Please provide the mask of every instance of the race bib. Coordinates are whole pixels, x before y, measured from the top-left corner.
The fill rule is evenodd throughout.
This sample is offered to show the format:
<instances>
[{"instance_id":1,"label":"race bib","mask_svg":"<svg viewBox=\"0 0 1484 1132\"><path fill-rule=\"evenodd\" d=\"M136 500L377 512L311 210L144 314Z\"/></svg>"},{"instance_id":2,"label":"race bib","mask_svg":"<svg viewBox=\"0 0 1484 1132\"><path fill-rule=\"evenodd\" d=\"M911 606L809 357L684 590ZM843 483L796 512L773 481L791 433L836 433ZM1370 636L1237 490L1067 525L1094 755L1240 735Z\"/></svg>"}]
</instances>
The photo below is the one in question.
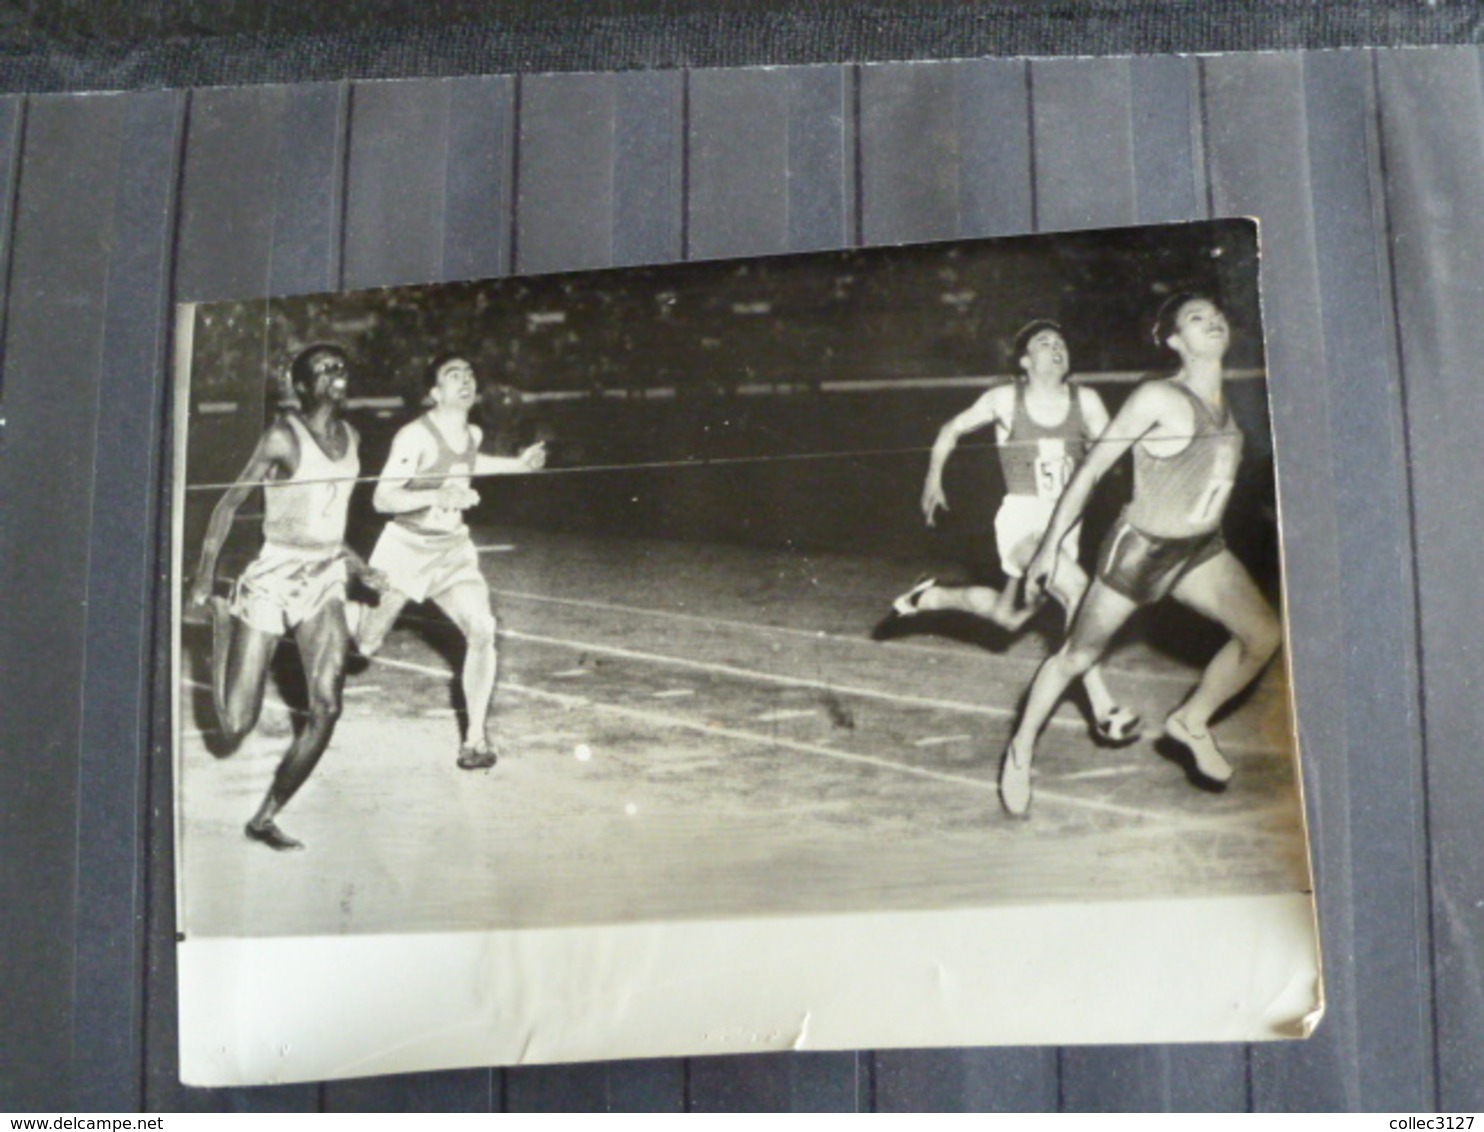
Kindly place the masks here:
<instances>
[{"instance_id":1,"label":"race bib","mask_svg":"<svg viewBox=\"0 0 1484 1132\"><path fill-rule=\"evenodd\" d=\"M1060 438L1039 438L1037 442L1037 449L1034 461L1034 470L1037 494L1043 500L1056 501L1066 488L1073 471L1074 463L1066 449L1066 442Z\"/></svg>"},{"instance_id":2,"label":"race bib","mask_svg":"<svg viewBox=\"0 0 1484 1132\"><path fill-rule=\"evenodd\" d=\"M1234 484L1237 461L1237 454L1231 447L1222 447L1218 451L1213 462L1212 472L1189 518L1192 523L1202 526L1214 526L1222 518Z\"/></svg>"},{"instance_id":3,"label":"race bib","mask_svg":"<svg viewBox=\"0 0 1484 1132\"><path fill-rule=\"evenodd\" d=\"M429 529L439 531L456 531L464 524L463 510L435 505L430 506L423 517L422 525ZM466 488L470 486L470 474L473 468L466 462L459 462L450 466L443 482L450 485L457 485Z\"/></svg>"}]
</instances>

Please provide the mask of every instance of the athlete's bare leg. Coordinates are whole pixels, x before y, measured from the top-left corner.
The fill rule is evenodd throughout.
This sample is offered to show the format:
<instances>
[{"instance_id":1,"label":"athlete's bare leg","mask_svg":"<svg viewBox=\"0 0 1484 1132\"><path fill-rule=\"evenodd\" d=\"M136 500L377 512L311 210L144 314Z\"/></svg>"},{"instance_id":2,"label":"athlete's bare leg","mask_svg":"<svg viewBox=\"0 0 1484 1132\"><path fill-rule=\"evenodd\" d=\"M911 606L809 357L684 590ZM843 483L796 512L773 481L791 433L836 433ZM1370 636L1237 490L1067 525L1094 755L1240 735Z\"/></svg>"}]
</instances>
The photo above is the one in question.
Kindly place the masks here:
<instances>
[{"instance_id":1,"label":"athlete's bare leg","mask_svg":"<svg viewBox=\"0 0 1484 1132\"><path fill-rule=\"evenodd\" d=\"M467 642L461 677L468 722L464 747L478 753L494 753L495 747L488 734L487 721L497 679L496 621L491 608L488 587L482 582L469 581L460 584L433 598L461 631ZM491 758L485 765L494 764Z\"/></svg>"},{"instance_id":2,"label":"athlete's bare leg","mask_svg":"<svg viewBox=\"0 0 1484 1132\"><path fill-rule=\"evenodd\" d=\"M1077 561L1063 550L1048 589L1051 594L1064 609L1069 631L1089 585L1089 579ZM1094 718L1100 722L1109 720L1117 706L1105 682L1100 664L1092 664L1081 677Z\"/></svg>"},{"instance_id":3,"label":"athlete's bare leg","mask_svg":"<svg viewBox=\"0 0 1484 1132\"><path fill-rule=\"evenodd\" d=\"M1095 579L1077 610L1062 648L1043 663L1034 677L1019 721L1006 752L1000 778L1001 797L1006 810L1016 816L1024 815L1030 804L1030 771L1037 739L1072 682L1086 674L1101 658L1113 637L1137 607L1133 602Z\"/></svg>"},{"instance_id":4,"label":"athlete's bare leg","mask_svg":"<svg viewBox=\"0 0 1484 1132\"><path fill-rule=\"evenodd\" d=\"M1037 611L1044 600L1044 596L1022 606L1016 600L1023 587L1023 580L1013 576L1003 592L986 586L944 587L931 582L923 582L893 603L899 615L907 605L911 612L939 610L958 610L985 618L1012 632L1018 630ZM1082 677L1095 723L1095 732L1100 741L1122 745L1135 740L1139 734L1139 716L1116 703L1104 679L1100 665L1093 664ZM1047 591L1061 605L1069 629L1088 586L1088 577L1072 555L1063 550ZM1009 564L1022 571L1034 555L1036 539L1024 540L1012 553Z\"/></svg>"},{"instance_id":5,"label":"athlete's bare leg","mask_svg":"<svg viewBox=\"0 0 1484 1132\"><path fill-rule=\"evenodd\" d=\"M363 620L373 607L369 604L362 601L347 599L343 608L350 641L359 651L359 643L361 635L361 628Z\"/></svg>"},{"instance_id":6,"label":"athlete's bare leg","mask_svg":"<svg viewBox=\"0 0 1484 1132\"><path fill-rule=\"evenodd\" d=\"M948 586L934 585L920 593L915 602L915 610L919 612L942 611L949 610L963 612L985 619L1012 633L1019 631L1040 609L1042 600L1035 600L1022 604L1019 599L1022 588L1022 580L1012 577L1002 591L986 586Z\"/></svg>"},{"instance_id":7,"label":"athlete's bare leg","mask_svg":"<svg viewBox=\"0 0 1484 1132\"><path fill-rule=\"evenodd\" d=\"M212 674L213 703L227 749L232 751L256 724L262 709L269 666L281 636L255 628L233 616L225 598L214 596L210 602L213 633Z\"/></svg>"},{"instance_id":8,"label":"athlete's bare leg","mask_svg":"<svg viewBox=\"0 0 1484 1132\"><path fill-rule=\"evenodd\" d=\"M390 589L380 594L377 604L349 603L352 607L347 618L357 650L365 657L370 657L380 650L402 610L410 599L405 593L395 589Z\"/></svg>"},{"instance_id":9,"label":"athlete's bare leg","mask_svg":"<svg viewBox=\"0 0 1484 1132\"><path fill-rule=\"evenodd\" d=\"M1195 690L1166 722L1166 732L1191 750L1201 773L1219 783L1230 779L1232 770L1209 733L1210 717L1254 680L1282 644L1280 621L1244 567L1230 551L1224 551L1183 576L1171 592L1177 600L1225 627L1232 637L1208 664Z\"/></svg>"},{"instance_id":10,"label":"athlete's bare leg","mask_svg":"<svg viewBox=\"0 0 1484 1132\"><path fill-rule=\"evenodd\" d=\"M279 763L272 783L257 813L246 826L246 835L277 850L304 848L302 843L282 832L273 819L309 777L325 751L342 710L342 692L349 637L342 602L332 600L295 629L294 633L306 675L309 697L309 718Z\"/></svg>"}]
</instances>

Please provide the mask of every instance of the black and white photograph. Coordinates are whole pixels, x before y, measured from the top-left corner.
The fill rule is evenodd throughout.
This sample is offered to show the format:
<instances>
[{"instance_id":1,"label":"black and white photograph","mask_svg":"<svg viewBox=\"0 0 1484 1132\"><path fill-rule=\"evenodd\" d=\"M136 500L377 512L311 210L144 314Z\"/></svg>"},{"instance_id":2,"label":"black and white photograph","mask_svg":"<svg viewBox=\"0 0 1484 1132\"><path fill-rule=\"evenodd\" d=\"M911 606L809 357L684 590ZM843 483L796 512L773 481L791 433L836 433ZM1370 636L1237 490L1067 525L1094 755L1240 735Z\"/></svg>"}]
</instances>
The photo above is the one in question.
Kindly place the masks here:
<instances>
[{"instance_id":1,"label":"black and white photograph","mask_svg":"<svg viewBox=\"0 0 1484 1132\"><path fill-rule=\"evenodd\" d=\"M1046 1030L906 1025L896 1045L1039 1039L1168 1040L1302 1036L1322 1008L1293 706L1286 659L1278 468L1269 416L1256 221L1236 219L181 306L176 333L177 887L181 943L264 940L292 968L295 942L496 938L531 965L498 978L525 984L518 1028L542 1014L544 968L539 941L669 930L739 950L707 974L767 998L767 966L811 970L805 926L824 924L844 967L879 940L888 967L965 914L1023 927L952 944L1001 983L1025 976L1023 950L1052 939L1073 988L1082 954L1157 1012L1166 948L1184 946L1235 1029L1059 1014L1038 974L1025 999ZM716 1026L649 1041L621 1031L510 1058L540 1060L764 1048L891 1044L891 1028L810 1032ZM1226 965L1203 941L1220 934L1236 952L1266 933L1279 956ZM182 1016L221 992L183 960ZM621 963L607 970L579 994L624 995ZM428 1055L427 1063L487 1063L491 1046ZM351 1062L304 1072L384 1072L391 1062Z\"/></svg>"},{"instance_id":2,"label":"black and white photograph","mask_svg":"<svg viewBox=\"0 0 1484 1132\"><path fill-rule=\"evenodd\" d=\"M327 36L235 8L228 37L145 4L153 43L50 31L9 57L0 114L4 317L0 372L0 717L5 720L0 1108L54 1117L103 1112L1472 1112L1484 1109L1484 801L1477 680L1484 468L1467 457L1483 427L1484 281L1484 54L1454 4L1368 14L1164 4L948 6L916 2L901 11L720 4L642 21L530 5L541 34L494 22L365 27Z\"/></svg>"}]
</instances>

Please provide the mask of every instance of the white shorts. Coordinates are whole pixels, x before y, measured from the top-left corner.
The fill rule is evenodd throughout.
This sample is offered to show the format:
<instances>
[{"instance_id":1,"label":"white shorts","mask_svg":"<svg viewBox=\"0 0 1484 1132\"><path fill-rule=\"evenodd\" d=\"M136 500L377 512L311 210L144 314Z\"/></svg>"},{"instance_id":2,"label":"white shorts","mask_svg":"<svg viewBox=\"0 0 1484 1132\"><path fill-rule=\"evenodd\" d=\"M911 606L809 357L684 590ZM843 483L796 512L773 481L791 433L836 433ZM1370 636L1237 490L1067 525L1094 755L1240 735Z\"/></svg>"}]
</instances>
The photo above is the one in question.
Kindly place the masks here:
<instances>
[{"instance_id":1,"label":"white shorts","mask_svg":"<svg viewBox=\"0 0 1484 1132\"><path fill-rule=\"evenodd\" d=\"M232 614L254 628L266 633L281 635L314 616L332 601L345 602L348 576L344 558L339 547L331 551L301 549L266 543L259 555L244 571L234 586L230 606Z\"/></svg>"},{"instance_id":2,"label":"white shorts","mask_svg":"<svg viewBox=\"0 0 1484 1132\"><path fill-rule=\"evenodd\" d=\"M1023 577L1023 565L1016 562L1026 563L1049 526L1056 501L1030 495L1006 494L995 517L996 543L1003 571L1011 578ZM1075 556L1080 545L1081 523L1079 522L1069 533L1062 545L1065 551Z\"/></svg>"},{"instance_id":3,"label":"white shorts","mask_svg":"<svg viewBox=\"0 0 1484 1132\"><path fill-rule=\"evenodd\" d=\"M446 534L423 534L411 531L395 521L386 524L369 560L369 566L385 573L392 587L416 603L435 598L461 584L470 583L488 586L479 568L477 551L467 530Z\"/></svg>"}]
</instances>

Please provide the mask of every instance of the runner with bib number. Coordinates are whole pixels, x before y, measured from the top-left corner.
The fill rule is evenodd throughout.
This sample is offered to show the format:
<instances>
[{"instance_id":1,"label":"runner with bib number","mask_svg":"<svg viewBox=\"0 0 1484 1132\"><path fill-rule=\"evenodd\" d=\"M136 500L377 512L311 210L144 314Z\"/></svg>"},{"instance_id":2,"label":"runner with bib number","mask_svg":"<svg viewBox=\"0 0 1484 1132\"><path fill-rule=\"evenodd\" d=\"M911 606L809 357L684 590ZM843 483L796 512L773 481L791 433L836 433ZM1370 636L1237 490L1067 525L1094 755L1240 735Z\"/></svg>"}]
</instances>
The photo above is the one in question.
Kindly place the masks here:
<instances>
[{"instance_id":1,"label":"runner with bib number","mask_svg":"<svg viewBox=\"0 0 1484 1132\"><path fill-rule=\"evenodd\" d=\"M935 525L937 511L949 509L943 486L943 469L962 436L993 424L1006 492L994 519L997 548L1009 584L1001 591L985 586L942 586L929 577L893 601L892 615L899 618L936 610L955 610L980 616L1014 633L1040 608L1045 592L1031 593L1020 584L1024 571L1050 522L1057 503L1089 445L1108 425L1108 415L1099 394L1070 380L1070 355L1060 325L1040 318L1020 329L1014 342L1022 377L990 388L974 404L942 426L934 445L920 504L928 526ZM1140 721L1134 713L1115 704L1099 669L1094 666L1083 674L1096 738L1105 743L1125 744L1138 738ZM1088 579L1077 561L1080 525L1066 542L1050 592L1070 617L1082 598Z\"/></svg>"},{"instance_id":2,"label":"runner with bib number","mask_svg":"<svg viewBox=\"0 0 1484 1132\"><path fill-rule=\"evenodd\" d=\"M1030 590L1053 585L1064 560L1063 540L1074 530L1098 480L1132 447L1135 495L1104 543L1095 580L1076 614L1063 647L1039 668L1001 766L1000 789L1003 807L1015 817L1027 814L1031 798L1030 774L1037 739L1068 687L1102 658L1113 637L1135 609L1170 596L1223 626L1232 637L1206 667L1195 690L1165 721L1164 733L1188 750L1197 776L1222 788L1234 772L1208 730L1211 716L1255 679L1282 643L1279 620L1243 565L1227 548L1220 529L1242 455L1243 439L1225 400L1223 360L1231 338L1227 317L1210 297L1186 292L1171 297L1160 309L1154 328L1155 345L1172 351L1182 364L1173 377L1145 382L1135 390L1100 440L1092 446L1057 503L1050 524L1025 573Z\"/></svg>"}]
</instances>

